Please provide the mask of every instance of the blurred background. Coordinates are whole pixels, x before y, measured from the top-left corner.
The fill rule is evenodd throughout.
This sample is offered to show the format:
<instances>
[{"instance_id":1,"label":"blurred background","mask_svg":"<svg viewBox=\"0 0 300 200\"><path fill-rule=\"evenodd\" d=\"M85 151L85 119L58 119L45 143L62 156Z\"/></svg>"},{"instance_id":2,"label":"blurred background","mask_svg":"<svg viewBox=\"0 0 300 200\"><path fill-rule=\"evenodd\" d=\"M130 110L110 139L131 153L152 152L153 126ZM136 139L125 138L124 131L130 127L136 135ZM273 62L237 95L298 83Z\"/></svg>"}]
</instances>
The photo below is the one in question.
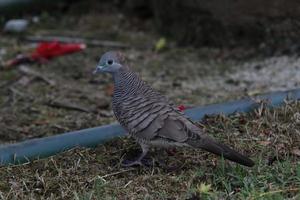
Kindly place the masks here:
<instances>
[{"instance_id":1,"label":"blurred background","mask_svg":"<svg viewBox=\"0 0 300 200\"><path fill-rule=\"evenodd\" d=\"M101 55L108 50L120 50L125 54L131 67L140 74L142 78L179 105L190 107L222 102L273 91L293 89L300 86L300 0L254 0L250 1L234 0L184 0L152 0L146 1L132 0L0 0L0 145L108 124L115 121L111 108L111 98L113 91L111 76L103 74L96 76L92 74ZM299 104L292 107L284 107L276 115L262 109L250 116L231 118L217 117L206 121L204 125L209 132L234 145L239 150L251 149L249 156L262 155L261 168L246 172L237 166L232 176L225 173L223 168L215 170L217 159L197 159L200 152L184 151L173 161L179 165L186 162L184 170L174 173L158 169L129 172L111 179L99 175L114 177L120 170L117 164L123 151L135 145L126 139L114 141L95 150L75 150L59 156L16 168L6 167L0 174L0 200L5 193L8 198L22 199L43 197L50 199L94 199L92 198L78 198L77 194L101 196L115 194L116 199L142 197L147 194L153 195L155 199L165 199L169 196L179 199L184 199L180 194L197 194L202 191L216 190L220 198L234 194L241 197L271 190L280 191L283 184L287 192L286 197L290 197L299 182L289 179L296 176L290 165L281 168L276 165L272 171L265 167L264 161L277 155L294 155L292 162L300 157L299 141L293 140L286 133L297 135L296 128L299 124ZM287 181L278 182L277 174L282 172ZM279 140L275 133L282 133ZM234 138L241 138L236 143ZM300 169L298 164L298 178Z\"/></svg>"}]
</instances>

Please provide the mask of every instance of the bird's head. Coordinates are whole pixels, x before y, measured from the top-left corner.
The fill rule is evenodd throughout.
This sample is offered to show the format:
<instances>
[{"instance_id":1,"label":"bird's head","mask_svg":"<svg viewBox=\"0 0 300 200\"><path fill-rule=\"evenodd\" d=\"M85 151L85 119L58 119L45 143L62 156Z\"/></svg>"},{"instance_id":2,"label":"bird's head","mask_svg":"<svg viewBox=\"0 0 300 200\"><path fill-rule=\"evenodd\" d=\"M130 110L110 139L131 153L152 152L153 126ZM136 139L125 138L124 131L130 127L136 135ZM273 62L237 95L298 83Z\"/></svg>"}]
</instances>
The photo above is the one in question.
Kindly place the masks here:
<instances>
[{"instance_id":1,"label":"bird's head","mask_svg":"<svg viewBox=\"0 0 300 200\"><path fill-rule=\"evenodd\" d=\"M109 51L102 55L98 64L94 72L94 74L101 72L102 73L109 73L113 74L117 72L122 69L127 69L127 66L125 62L125 58L122 53L115 51Z\"/></svg>"}]
</instances>

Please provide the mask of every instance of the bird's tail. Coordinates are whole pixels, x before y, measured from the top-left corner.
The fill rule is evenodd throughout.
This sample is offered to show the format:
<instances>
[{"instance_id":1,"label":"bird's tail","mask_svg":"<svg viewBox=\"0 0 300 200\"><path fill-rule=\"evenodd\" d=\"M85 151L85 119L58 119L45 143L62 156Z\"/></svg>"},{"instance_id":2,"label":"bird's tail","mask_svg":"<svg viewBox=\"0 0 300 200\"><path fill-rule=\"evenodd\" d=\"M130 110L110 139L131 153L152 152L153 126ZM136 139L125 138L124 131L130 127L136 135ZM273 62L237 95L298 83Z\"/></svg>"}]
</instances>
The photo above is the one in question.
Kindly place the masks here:
<instances>
[{"instance_id":1,"label":"bird's tail","mask_svg":"<svg viewBox=\"0 0 300 200\"><path fill-rule=\"evenodd\" d=\"M208 151L217 155L222 156L227 159L240 164L243 165L250 167L254 166L254 162L250 159L243 155L239 153L227 146L223 144L219 143L212 138L208 137L204 137L206 138L201 138L201 140L190 140L186 142L191 146L196 148L200 148Z\"/></svg>"}]
</instances>

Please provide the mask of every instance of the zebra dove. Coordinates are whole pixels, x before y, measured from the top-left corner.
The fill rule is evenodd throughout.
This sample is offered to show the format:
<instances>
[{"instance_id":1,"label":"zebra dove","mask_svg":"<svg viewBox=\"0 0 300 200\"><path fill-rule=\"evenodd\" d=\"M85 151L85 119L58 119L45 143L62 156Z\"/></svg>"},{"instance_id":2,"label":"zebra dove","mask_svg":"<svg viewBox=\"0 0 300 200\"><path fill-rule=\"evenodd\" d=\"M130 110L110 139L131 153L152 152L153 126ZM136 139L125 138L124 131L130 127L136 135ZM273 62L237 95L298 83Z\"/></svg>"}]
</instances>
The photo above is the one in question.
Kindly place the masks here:
<instances>
[{"instance_id":1,"label":"zebra dove","mask_svg":"<svg viewBox=\"0 0 300 200\"><path fill-rule=\"evenodd\" d=\"M112 108L117 119L126 130L141 146L142 152L138 159L130 163L124 165L129 166L138 164L141 165L141 161L148 151L150 146L167 148L172 147L190 147L199 148L218 155L240 164L251 167L255 164L253 161L225 145L220 143L205 133L192 121L172 103L164 96L160 94L139 78L139 76L130 69L123 55L119 52L110 51L104 54L101 58L94 72L110 73L114 81L114 93L112 101Z\"/></svg>"}]
</instances>

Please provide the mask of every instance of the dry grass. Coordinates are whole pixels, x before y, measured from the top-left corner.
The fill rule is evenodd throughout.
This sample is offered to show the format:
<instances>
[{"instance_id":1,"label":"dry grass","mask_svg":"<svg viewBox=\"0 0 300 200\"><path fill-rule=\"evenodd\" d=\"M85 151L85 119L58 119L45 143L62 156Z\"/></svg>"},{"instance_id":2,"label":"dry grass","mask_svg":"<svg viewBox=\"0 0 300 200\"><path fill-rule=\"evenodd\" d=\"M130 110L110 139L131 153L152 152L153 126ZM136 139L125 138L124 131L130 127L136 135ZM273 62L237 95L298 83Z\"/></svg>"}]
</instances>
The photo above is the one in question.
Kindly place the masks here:
<instances>
[{"instance_id":1,"label":"dry grass","mask_svg":"<svg viewBox=\"0 0 300 200\"><path fill-rule=\"evenodd\" d=\"M202 125L205 130L219 139L253 158L257 164L252 168L242 167L199 150L185 149L178 149L174 155L169 155L165 152L161 153L156 150L152 152L152 158L166 161L166 166L157 166L141 168L131 168L125 169L120 167L119 163L122 156L125 152L137 150L138 146L130 139L117 139L95 149L76 149L50 158L19 166L2 167L0 173L0 184L1 198L6 199L133 199L196 199L202 197L210 199L228 198L233 199L244 199L275 198L279 199L290 198L295 199L299 198L300 178L299 148L300 144L300 103L291 103L274 110L262 108L250 114L239 114L229 117L219 116L206 118Z\"/></svg>"}]
</instances>

